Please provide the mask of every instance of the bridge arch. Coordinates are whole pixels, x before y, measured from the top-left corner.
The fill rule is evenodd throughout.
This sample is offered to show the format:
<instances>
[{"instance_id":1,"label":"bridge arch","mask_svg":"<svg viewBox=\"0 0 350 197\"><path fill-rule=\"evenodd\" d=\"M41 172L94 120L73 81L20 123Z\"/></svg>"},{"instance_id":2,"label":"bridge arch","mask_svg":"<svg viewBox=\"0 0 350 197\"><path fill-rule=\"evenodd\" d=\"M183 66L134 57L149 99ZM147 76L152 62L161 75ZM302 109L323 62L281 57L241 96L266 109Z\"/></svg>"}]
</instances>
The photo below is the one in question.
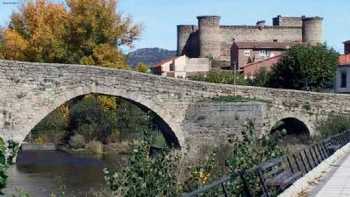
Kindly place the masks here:
<instances>
[{"instance_id":1,"label":"bridge arch","mask_svg":"<svg viewBox=\"0 0 350 197\"><path fill-rule=\"evenodd\" d=\"M181 129L175 124L173 124L173 117L165 110L160 105L156 103L151 99L145 98L135 93L130 92L115 88L107 88L103 86L94 85L90 87L86 86L82 86L67 90L61 92L57 97L57 93L54 98L50 99L49 100L47 96L48 92L44 92L41 94L31 98L33 104L25 110L26 112L25 116L28 114L34 114L30 119L30 121L26 122L22 126L20 130L20 135L12 136L12 139L20 143L22 143L26 137L36 125L50 113L65 103L77 97L86 95L91 94L97 94L113 96L122 98L131 102L139 106L150 110L155 113L162 122L162 126L168 127L169 131L165 135L163 132L164 137L166 138L167 142L171 141L175 147L180 148L183 146L184 137Z\"/></svg>"},{"instance_id":2,"label":"bridge arch","mask_svg":"<svg viewBox=\"0 0 350 197\"><path fill-rule=\"evenodd\" d=\"M282 135L282 139L285 143L298 144L308 144L311 136L311 131L310 129L305 122L298 118L290 116L291 117L286 117L281 119L275 123L272 127L270 131L270 134L275 135L273 134L278 134L278 132L283 132Z\"/></svg>"},{"instance_id":3,"label":"bridge arch","mask_svg":"<svg viewBox=\"0 0 350 197\"><path fill-rule=\"evenodd\" d=\"M307 125L302 121L297 118L293 117L288 117L280 120L271 128L271 133L278 131L280 131L283 129L285 129L287 133L287 135L290 134L295 134L299 135L302 134L310 136L310 131Z\"/></svg>"}]
</instances>

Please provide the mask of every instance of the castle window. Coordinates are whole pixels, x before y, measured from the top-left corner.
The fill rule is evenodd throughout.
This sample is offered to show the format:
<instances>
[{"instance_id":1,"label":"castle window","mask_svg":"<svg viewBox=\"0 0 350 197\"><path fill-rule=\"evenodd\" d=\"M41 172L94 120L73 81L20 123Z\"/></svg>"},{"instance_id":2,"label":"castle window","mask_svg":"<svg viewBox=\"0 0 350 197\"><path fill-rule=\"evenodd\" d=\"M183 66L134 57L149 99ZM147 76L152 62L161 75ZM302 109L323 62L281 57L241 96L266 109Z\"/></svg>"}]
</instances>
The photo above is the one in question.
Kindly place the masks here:
<instances>
[{"instance_id":1,"label":"castle window","mask_svg":"<svg viewBox=\"0 0 350 197\"><path fill-rule=\"evenodd\" d=\"M348 72L344 71L342 72L341 73L341 85L340 83L341 88L346 88L347 86L347 73Z\"/></svg>"},{"instance_id":2,"label":"castle window","mask_svg":"<svg viewBox=\"0 0 350 197\"><path fill-rule=\"evenodd\" d=\"M275 43L279 41L276 39L274 39L273 42L275 42Z\"/></svg>"},{"instance_id":3,"label":"castle window","mask_svg":"<svg viewBox=\"0 0 350 197\"><path fill-rule=\"evenodd\" d=\"M269 57L270 55L270 51L266 50L260 50L258 53L260 57Z\"/></svg>"},{"instance_id":4,"label":"castle window","mask_svg":"<svg viewBox=\"0 0 350 197\"><path fill-rule=\"evenodd\" d=\"M175 64L173 63L168 66L170 67L169 70L171 71L175 71Z\"/></svg>"}]
</instances>

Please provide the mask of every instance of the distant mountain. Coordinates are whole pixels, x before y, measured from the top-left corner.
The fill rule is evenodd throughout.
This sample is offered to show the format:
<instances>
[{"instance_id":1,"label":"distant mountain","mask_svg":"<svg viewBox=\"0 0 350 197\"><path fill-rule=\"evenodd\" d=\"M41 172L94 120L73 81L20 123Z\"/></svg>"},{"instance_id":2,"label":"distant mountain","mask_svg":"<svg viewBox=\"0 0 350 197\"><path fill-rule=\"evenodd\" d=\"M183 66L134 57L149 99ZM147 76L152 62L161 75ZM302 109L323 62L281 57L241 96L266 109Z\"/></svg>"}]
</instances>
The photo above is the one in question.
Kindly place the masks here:
<instances>
[{"instance_id":1,"label":"distant mountain","mask_svg":"<svg viewBox=\"0 0 350 197\"><path fill-rule=\"evenodd\" d=\"M162 61L176 56L176 51L158 48L141 48L143 49L138 49L135 51L131 52L127 55L128 59L128 64L133 67L138 65L140 63L144 63L153 66L158 64Z\"/></svg>"}]
</instances>

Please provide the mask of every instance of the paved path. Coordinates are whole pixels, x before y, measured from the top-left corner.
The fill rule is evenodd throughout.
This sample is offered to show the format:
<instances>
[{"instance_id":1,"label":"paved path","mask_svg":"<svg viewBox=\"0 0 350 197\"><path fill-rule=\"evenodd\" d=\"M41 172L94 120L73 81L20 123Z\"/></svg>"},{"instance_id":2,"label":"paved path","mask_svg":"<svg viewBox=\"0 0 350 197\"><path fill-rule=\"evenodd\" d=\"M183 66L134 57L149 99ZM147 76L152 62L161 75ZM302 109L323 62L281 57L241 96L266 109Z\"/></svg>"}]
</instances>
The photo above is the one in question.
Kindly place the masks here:
<instances>
[{"instance_id":1,"label":"paved path","mask_svg":"<svg viewBox=\"0 0 350 197\"><path fill-rule=\"evenodd\" d=\"M341 163L339 165L335 171L331 174L329 178L320 190L316 193L315 197L350 197L350 156L346 156L348 157Z\"/></svg>"}]
</instances>

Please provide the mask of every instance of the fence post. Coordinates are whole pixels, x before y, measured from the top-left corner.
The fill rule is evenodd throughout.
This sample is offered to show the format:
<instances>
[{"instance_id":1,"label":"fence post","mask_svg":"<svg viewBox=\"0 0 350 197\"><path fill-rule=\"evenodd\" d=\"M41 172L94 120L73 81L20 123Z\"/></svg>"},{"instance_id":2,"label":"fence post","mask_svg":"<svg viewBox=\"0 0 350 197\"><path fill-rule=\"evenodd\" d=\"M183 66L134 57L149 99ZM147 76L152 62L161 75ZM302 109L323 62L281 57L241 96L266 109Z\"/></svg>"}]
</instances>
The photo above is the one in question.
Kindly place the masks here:
<instances>
[{"instance_id":1,"label":"fence post","mask_svg":"<svg viewBox=\"0 0 350 197\"><path fill-rule=\"evenodd\" d=\"M299 157L300 157L305 170L305 173L309 172L308 171L308 169L305 163L304 159L302 155L302 152L299 152Z\"/></svg>"},{"instance_id":2,"label":"fence post","mask_svg":"<svg viewBox=\"0 0 350 197\"><path fill-rule=\"evenodd\" d=\"M298 162L295 154L292 155L292 156L296 164L298 171L302 172L301 171L301 170L300 166Z\"/></svg>"},{"instance_id":3,"label":"fence post","mask_svg":"<svg viewBox=\"0 0 350 197\"><path fill-rule=\"evenodd\" d=\"M259 178L262 188L264 195L264 197L270 197L268 190L266 185L261 171L259 167L258 169L257 167L256 172Z\"/></svg>"},{"instance_id":4,"label":"fence post","mask_svg":"<svg viewBox=\"0 0 350 197\"><path fill-rule=\"evenodd\" d=\"M223 190L224 194L225 197L229 197L228 196L224 183L221 183L221 186Z\"/></svg>"},{"instance_id":5,"label":"fence post","mask_svg":"<svg viewBox=\"0 0 350 197\"><path fill-rule=\"evenodd\" d=\"M316 146L315 144L312 148L315 154L316 159L319 165L321 162L321 161L318 154L317 154L316 150Z\"/></svg>"},{"instance_id":6,"label":"fence post","mask_svg":"<svg viewBox=\"0 0 350 197\"><path fill-rule=\"evenodd\" d=\"M313 168L311 165L310 160L307 154L306 149L304 149L304 154L310 168L311 171Z\"/></svg>"},{"instance_id":7,"label":"fence post","mask_svg":"<svg viewBox=\"0 0 350 197\"><path fill-rule=\"evenodd\" d=\"M322 161L326 160L325 159L325 157L323 153L320 148L320 144L317 144L316 147L320 156Z\"/></svg>"},{"instance_id":8,"label":"fence post","mask_svg":"<svg viewBox=\"0 0 350 197\"><path fill-rule=\"evenodd\" d=\"M245 173L245 171L241 171L240 170L239 175L242 181L244 189L244 191L246 195L245 195L246 197L250 197L252 196L249 189L248 185L244 177Z\"/></svg>"},{"instance_id":9,"label":"fence post","mask_svg":"<svg viewBox=\"0 0 350 197\"><path fill-rule=\"evenodd\" d=\"M290 161L289 156L287 156L287 160L289 167L290 168L292 173L294 173L293 167Z\"/></svg>"}]
</instances>

